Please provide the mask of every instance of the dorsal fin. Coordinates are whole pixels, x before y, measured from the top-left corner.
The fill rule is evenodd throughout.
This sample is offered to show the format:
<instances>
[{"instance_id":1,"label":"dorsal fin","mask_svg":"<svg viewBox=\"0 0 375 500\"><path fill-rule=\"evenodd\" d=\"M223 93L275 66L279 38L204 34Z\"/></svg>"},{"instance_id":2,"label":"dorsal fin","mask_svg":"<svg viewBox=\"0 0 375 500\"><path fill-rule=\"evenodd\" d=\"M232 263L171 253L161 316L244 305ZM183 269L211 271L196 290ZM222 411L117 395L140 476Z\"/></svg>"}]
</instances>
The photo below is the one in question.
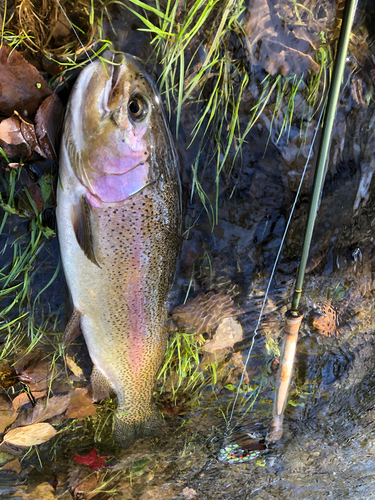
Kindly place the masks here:
<instances>
[{"instance_id":1,"label":"dorsal fin","mask_svg":"<svg viewBox=\"0 0 375 500\"><path fill-rule=\"evenodd\" d=\"M89 205L85 196L82 196L78 205L74 205L72 208L72 218L73 226L77 241L87 258L93 263L100 267L95 256L92 236L91 219L91 210Z\"/></svg>"}]
</instances>

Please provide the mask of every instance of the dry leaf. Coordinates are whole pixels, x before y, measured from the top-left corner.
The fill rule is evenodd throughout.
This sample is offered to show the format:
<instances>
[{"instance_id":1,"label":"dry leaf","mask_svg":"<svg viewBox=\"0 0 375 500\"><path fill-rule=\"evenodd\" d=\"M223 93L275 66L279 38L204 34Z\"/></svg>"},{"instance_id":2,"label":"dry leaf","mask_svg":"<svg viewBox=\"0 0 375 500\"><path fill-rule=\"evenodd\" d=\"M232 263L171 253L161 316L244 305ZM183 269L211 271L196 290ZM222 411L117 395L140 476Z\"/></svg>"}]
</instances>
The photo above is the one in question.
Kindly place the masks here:
<instances>
[{"instance_id":1,"label":"dry leaf","mask_svg":"<svg viewBox=\"0 0 375 500\"><path fill-rule=\"evenodd\" d=\"M27 500L53 500L56 498L54 494L54 488L47 482L46 482L39 485L31 492L27 494Z\"/></svg>"},{"instance_id":2,"label":"dry leaf","mask_svg":"<svg viewBox=\"0 0 375 500\"><path fill-rule=\"evenodd\" d=\"M92 401L92 397L88 394L86 389L76 389L74 393L71 396L71 400L65 415L68 418L72 418L83 419L96 414L96 408Z\"/></svg>"},{"instance_id":3,"label":"dry leaf","mask_svg":"<svg viewBox=\"0 0 375 500\"><path fill-rule=\"evenodd\" d=\"M73 498L78 500L79 499L84 498L85 500L89 500L93 498L100 493L100 488L105 486L103 484L104 473L97 473L91 475L82 481L78 486L74 488L73 493Z\"/></svg>"},{"instance_id":4,"label":"dry leaf","mask_svg":"<svg viewBox=\"0 0 375 500\"><path fill-rule=\"evenodd\" d=\"M212 340L205 343L203 347L204 351L212 353L218 350L226 348L232 348L235 343L242 340L243 332L241 325L237 321L232 318L226 318L218 327L214 335Z\"/></svg>"},{"instance_id":5,"label":"dry leaf","mask_svg":"<svg viewBox=\"0 0 375 500\"><path fill-rule=\"evenodd\" d=\"M312 312L311 316L312 318L312 323L313 327L317 329L319 333L327 337L332 337L338 335L339 313L337 307L333 304L331 299L323 301L325 302L321 305L318 305L318 309Z\"/></svg>"},{"instance_id":6,"label":"dry leaf","mask_svg":"<svg viewBox=\"0 0 375 500\"><path fill-rule=\"evenodd\" d=\"M36 152L41 156L45 156L42 150L39 145L37 138L34 124L29 122L25 120L18 114L20 121L20 129L26 143L30 146L31 150Z\"/></svg>"},{"instance_id":7,"label":"dry leaf","mask_svg":"<svg viewBox=\"0 0 375 500\"><path fill-rule=\"evenodd\" d=\"M23 356L18 359L14 366L15 370L19 377L19 380L28 385L31 391L41 391L47 389L50 381L50 366L48 361L42 361L43 353L40 351L34 351Z\"/></svg>"},{"instance_id":8,"label":"dry leaf","mask_svg":"<svg viewBox=\"0 0 375 500\"><path fill-rule=\"evenodd\" d=\"M62 119L63 106L58 96L53 94L44 100L37 111L34 124L26 120L16 111L13 113L16 115L4 120L0 124L0 145L4 150L9 158L13 158L20 155L24 160L30 158L34 152L43 157L57 162L56 147L56 142Z\"/></svg>"},{"instance_id":9,"label":"dry leaf","mask_svg":"<svg viewBox=\"0 0 375 500\"><path fill-rule=\"evenodd\" d=\"M11 409L10 402L9 398L4 396L0 395L0 411L2 411Z\"/></svg>"},{"instance_id":10,"label":"dry leaf","mask_svg":"<svg viewBox=\"0 0 375 500\"><path fill-rule=\"evenodd\" d=\"M68 483L69 489L74 499L79 499L84 498L85 500L89 500L99 493L101 492L99 491L92 492L99 488L103 484L104 472L93 472L89 467L73 463L69 470Z\"/></svg>"},{"instance_id":11,"label":"dry leaf","mask_svg":"<svg viewBox=\"0 0 375 500\"><path fill-rule=\"evenodd\" d=\"M20 129L20 120L15 117L10 117L10 118L2 120L0 124L0 140L1 140L8 144L17 145L24 143L25 141Z\"/></svg>"},{"instance_id":12,"label":"dry leaf","mask_svg":"<svg viewBox=\"0 0 375 500\"><path fill-rule=\"evenodd\" d=\"M56 94L52 94L43 101L36 114L35 121L35 131L38 142L44 157L48 158L56 162L57 161L56 146L57 136L62 122L63 108L60 98Z\"/></svg>"},{"instance_id":13,"label":"dry leaf","mask_svg":"<svg viewBox=\"0 0 375 500\"><path fill-rule=\"evenodd\" d=\"M165 401L162 406L161 408L161 412L168 415L172 417L177 417L175 416L181 415L187 412L187 411L183 404L181 403L176 404L172 401Z\"/></svg>"},{"instance_id":14,"label":"dry leaf","mask_svg":"<svg viewBox=\"0 0 375 500\"><path fill-rule=\"evenodd\" d=\"M66 357L66 361L67 365L76 377L81 378L84 376L83 371L68 354Z\"/></svg>"},{"instance_id":15,"label":"dry leaf","mask_svg":"<svg viewBox=\"0 0 375 500\"><path fill-rule=\"evenodd\" d=\"M42 58L42 65L44 70L51 75L58 75L67 68L62 64L60 64L54 60L50 59L44 54Z\"/></svg>"},{"instance_id":16,"label":"dry leaf","mask_svg":"<svg viewBox=\"0 0 375 500\"><path fill-rule=\"evenodd\" d=\"M18 415L16 411L12 409L8 410L4 410L0 411L0 434L4 432L7 427L13 423L16 419Z\"/></svg>"},{"instance_id":17,"label":"dry leaf","mask_svg":"<svg viewBox=\"0 0 375 500\"><path fill-rule=\"evenodd\" d=\"M27 418L21 422L19 422L19 425L30 425L38 423L47 420L63 413L67 408L70 402L70 394L60 396L55 396L47 400L47 398L39 400L34 408L27 414Z\"/></svg>"},{"instance_id":18,"label":"dry leaf","mask_svg":"<svg viewBox=\"0 0 375 500\"><path fill-rule=\"evenodd\" d=\"M47 441L57 434L57 432L50 424L46 423L39 423L23 427L19 427L11 430L4 435L3 443L8 443L11 445L19 447L28 447L34 445L38 445L43 443Z\"/></svg>"},{"instance_id":19,"label":"dry leaf","mask_svg":"<svg viewBox=\"0 0 375 500\"><path fill-rule=\"evenodd\" d=\"M8 158L22 157L24 159L31 157L32 151L30 145L26 142L24 137L21 131L21 123L19 119L15 117L12 117L1 121L0 126L0 146L5 152Z\"/></svg>"},{"instance_id":20,"label":"dry leaf","mask_svg":"<svg viewBox=\"0 0 375 500\"><path fill-rule=\"evenodd\" d=\"M7 45L3 44L0 48L0 108L2 113L6 116L12 116L15 110L24 116L29 116L34 114L45 97L51 94L49 87L37 69L26 61L21 54Z\"/></svg>"},{"instance_id":21,"label":"dry leaf","mask_svg":"<svg viewBox=\"0 0 375 500\"><path fill-rule=\"evenodd\" d=\"M21 469L21 465L18 458L7 463L1 467L1 470L9 470L14 471L18 473L20 473Z\"/></svg>"},{"instance_id":22,"label":"dry leaf","mask_svg":"<svg viewBox=\"0 0 375 500\"><path fill-rule=\"evenodd\" d=\"M14 410L17 410L19 407L27 404L31 402L26 392L23 392L14 398L12 402ZM39 399L47 395L46 391L42 391L40 392L33 392L32 394L35 400Z\"/></svg>"}]
</instances>

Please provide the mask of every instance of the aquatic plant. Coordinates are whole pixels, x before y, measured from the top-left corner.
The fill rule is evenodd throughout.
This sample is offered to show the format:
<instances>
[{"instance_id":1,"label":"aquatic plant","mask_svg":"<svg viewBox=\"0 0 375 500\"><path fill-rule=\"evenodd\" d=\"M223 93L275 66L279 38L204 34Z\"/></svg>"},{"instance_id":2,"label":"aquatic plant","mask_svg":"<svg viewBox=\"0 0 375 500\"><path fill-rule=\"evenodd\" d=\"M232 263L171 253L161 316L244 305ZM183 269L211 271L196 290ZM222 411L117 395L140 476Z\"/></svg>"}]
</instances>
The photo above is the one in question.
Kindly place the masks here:
<instances>
[{"instance_id":1,"label":"aquatic plant","mask_svg":"<svg viewBox=\"0 0 375 500\"><path fill-rule=\"evenodd\" d=\"M168 383L168 392L172 392L172 400L176 401L178 392L189 391L192 395L205 380L204 374L200 367L200 361L203 353L201 345L205 342L202 335L190 334L179 332L171 335L168 340L167 348L163 364L158 375L158 393L162 394L166 389Z\"/></svg>"}]
</instances>

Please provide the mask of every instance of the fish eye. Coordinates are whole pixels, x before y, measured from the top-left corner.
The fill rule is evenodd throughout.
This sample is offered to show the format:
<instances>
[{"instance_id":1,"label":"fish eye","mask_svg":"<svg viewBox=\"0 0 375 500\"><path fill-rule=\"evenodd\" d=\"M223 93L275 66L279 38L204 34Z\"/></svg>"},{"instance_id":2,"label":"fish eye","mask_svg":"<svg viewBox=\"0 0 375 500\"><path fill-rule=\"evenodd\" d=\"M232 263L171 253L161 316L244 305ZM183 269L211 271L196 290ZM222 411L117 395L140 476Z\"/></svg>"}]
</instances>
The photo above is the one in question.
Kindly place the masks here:
<instances>
[{"instance_id":1,"label":"fish eye","mask_svg":"<svg viewBox=\"0 0 375 500\"><path fill-rule=\"evenodd\" d=\"M149 106L148 103L144 97L138 94L136 94L129 99L128 106L128 112L131 119L138 122L144 120L148 113Z\"/></svg>"}]
</instances>

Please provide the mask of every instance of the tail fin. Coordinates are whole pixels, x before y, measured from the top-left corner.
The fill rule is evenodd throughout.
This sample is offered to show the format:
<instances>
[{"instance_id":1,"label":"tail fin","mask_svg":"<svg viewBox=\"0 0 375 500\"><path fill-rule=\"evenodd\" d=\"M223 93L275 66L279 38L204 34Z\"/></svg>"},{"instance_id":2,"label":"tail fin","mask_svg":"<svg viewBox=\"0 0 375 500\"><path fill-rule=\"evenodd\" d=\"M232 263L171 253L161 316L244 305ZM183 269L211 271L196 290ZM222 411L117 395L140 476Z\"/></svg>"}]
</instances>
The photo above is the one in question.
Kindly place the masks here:
<instances>
[{"instance_id":1,"label":"tail fin","mask_svg":"<svg viewBox=\"0 0 375 500\"><path fill-rule=\"evenodd\" d=\"M146 417L144 420L134 420L134 418L129 418L129 416L119 408L116 412L114 422L113 434L114 438L120 445L124 449L129 447L136 439L157 437L161 435L161 426L162 422L159 411L154 407Z\"/></svg>"}]
</instances>

